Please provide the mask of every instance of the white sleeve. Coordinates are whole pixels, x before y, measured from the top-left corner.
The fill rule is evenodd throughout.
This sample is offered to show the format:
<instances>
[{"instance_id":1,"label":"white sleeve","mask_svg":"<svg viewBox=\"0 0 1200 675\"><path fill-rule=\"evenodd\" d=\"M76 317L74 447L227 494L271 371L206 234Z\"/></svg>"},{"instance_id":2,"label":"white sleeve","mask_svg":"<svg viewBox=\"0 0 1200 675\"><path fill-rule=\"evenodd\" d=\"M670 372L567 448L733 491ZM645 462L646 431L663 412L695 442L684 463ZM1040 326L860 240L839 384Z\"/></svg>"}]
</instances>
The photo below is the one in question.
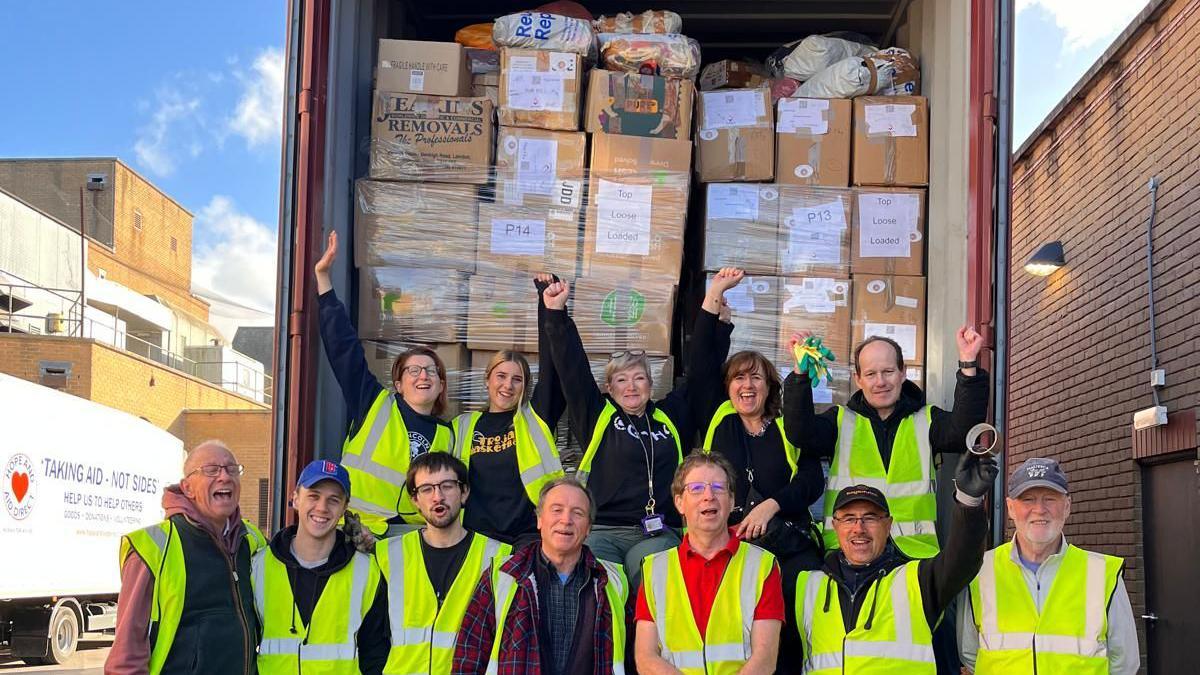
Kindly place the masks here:
<instances>
[{"instance_id":1,"label":"white sleeve","mask_svg":"<svg viewBox=\"0 0 1200 675\"><path fill-rule=\"evenodd\" d=\"M977 630L974 622L970 591L968 586L961 594L957 604L958 612L956 629L960 659L965 667L973 672L977 656L979 639Z\"/></svg>"},{"instance_id":2,"label":"white sleeve","mask_svg":"<svg viewBox=\"0 0 1200 675\"><path fill-rule=\"evenodd\" d=\"M1140 666L1140 652L1134 615L1124 582L1123 577L1119 577L1108 611L1108 623L1107 644L1110 675L1136 675Z\"/></svg>"}]
</instances>

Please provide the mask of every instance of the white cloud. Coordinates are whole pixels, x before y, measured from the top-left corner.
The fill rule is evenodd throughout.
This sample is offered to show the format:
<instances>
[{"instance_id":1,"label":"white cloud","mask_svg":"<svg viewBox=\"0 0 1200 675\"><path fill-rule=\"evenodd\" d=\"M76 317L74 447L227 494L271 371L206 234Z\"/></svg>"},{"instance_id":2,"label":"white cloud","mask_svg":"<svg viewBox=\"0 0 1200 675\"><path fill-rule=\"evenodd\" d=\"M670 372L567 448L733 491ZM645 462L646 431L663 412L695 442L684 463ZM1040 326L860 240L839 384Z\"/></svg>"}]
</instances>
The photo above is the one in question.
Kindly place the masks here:
<instances>
[{"instance_id":1,"label":"white cloud","mask_svg":"<svg viewBox=\"0 0 1200 675\"><path fill-rule=\"evenodd\" d=\"M180 154L189 154L194 157L200 153L201 147L195 136L196 127L203 126L198 114L200 98L185 96L176 89L167 87L157 90L154 111L149 122L139 129L134 145L136 159L151 173L161 176L170 175L176 168ZM138 108L151 109L148 103L144 108L140 102Z\"/></svg>"},{"instance_id":2,"label":"white cloud","mask_svg":"<svg viewBox=\"0 0 1200 675\"><path fill-rule=\"evenodd\" d=\"M1064 33L1064 52L1074 52L1103 40L1111 40L1147 5L1146 0L1107 0L1100 2L1093 0L1017 0L1016 9L1018 14L1032 7L1039 7L1053 17L1055 23Z\"/></svg>"},{"instance_id":3,"label":"white cloud","mask_svg":"<svg viewBox=\"0 0 1200 675\"><path fill-rule=\"evenodd\" d=\"M250 148L277 141L281 139L284 90L284 61L283 52L276 48L266 48L255 58L251 74L235 71L235 75L242 85L242 92L233 115L228 122L229 130L243 137Z\"/></svg>"},{"instance_id":4,"label":"white cloud","mask_svg":"<svg viewBox=\"0 0 1200 675\"><path fill-rule=\"evenodd\" d=\"M216 195L195 217L196 240L210 242L200 246L193 257L192 272L193 292L213 302L210 312L210 320L231 342L238 325L259 326L272 325L275 300L277 239L275 229L240 211L229 197Z\"/></svg>"}]
</instances>

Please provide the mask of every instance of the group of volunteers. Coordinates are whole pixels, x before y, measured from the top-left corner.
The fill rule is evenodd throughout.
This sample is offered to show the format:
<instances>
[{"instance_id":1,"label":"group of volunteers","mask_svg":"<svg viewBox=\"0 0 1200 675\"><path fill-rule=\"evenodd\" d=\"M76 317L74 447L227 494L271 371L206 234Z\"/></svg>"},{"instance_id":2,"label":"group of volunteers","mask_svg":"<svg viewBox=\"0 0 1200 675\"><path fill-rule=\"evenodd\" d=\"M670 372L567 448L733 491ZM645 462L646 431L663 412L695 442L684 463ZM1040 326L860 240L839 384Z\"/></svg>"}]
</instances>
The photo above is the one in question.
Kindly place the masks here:
<instances>
[{"instance_id":1,"label":"group of volunteers","mask_svg":"<svg viewBox=\"0 0 1200 675\"><path fill-rule=\"evenodd\" d=\"M1071 506L1067 477L1053 459L1029 458L1007 481L1007 510L1016 532L1011 542L985 553L989 528L986 501L1000 468L993 457L966 451L966 436L987 414L989 380L977 362L983 339L969 327L957 331L959 366L952 411L929 406L918 386L906 380L902 348L890 339L873 337L856 346L851 359L857 391L846 404L815 413L809 372L798 367L782 381L771 361L754 350L728 355L733 327L724 294L742 280L741 270L724 268L710 280L686 353L684 378L658 401L644 351L614 352L599 387L567 304L571 286L551 274L536 274L540 378L534 383L527 360L518 351L497 351L486 368L487 407L445 420L447 372L435 350L416 346L395 359L388 388L370 375L359 339L329 277L339 246L333 233L316 270L322 340L351 419L339 462L316 460L303 469L290 496L296 523L267 540L239 511L241 464L220 441L207 441L189 452L183 479L163 494L167 520L124 537L118 627L105 673L447 673L516 675L853 673L1132 674L1139 668L1138 644L1120 559L1070 546L1062 534ZM564 412L584 454L573 474L563 471L553 432ZM956 461L951 501L939 520L936 473L943 459ZM823 498L823 518L813 521L808 507ZM811 343L804 333L792 336L789 347Z\"/></svg>"}]
</instances>

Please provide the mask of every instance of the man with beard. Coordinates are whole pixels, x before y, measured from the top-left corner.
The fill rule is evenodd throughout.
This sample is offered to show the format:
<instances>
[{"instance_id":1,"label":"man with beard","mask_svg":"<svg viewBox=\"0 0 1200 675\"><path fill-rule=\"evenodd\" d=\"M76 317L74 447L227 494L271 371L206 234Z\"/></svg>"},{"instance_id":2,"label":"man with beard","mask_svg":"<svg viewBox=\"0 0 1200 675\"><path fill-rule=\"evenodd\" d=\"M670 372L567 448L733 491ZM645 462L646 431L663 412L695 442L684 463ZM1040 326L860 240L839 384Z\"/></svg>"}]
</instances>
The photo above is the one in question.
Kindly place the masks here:
<instances>
[{"instance_id":1,"label":"man with beard","mask_svg":"<svg viewBox=\"0 0 1200 675\"><path fill-rule=\"evenodd\" d=\"M277 532L268 547L254 555L252 569L255 606L263 630L258 657L258 672L262 675L305 672L380 674L388 652L385 595L375 561L368 553L356 551L353 542L336 526L344 515L351 496L350 475L344 467L328 460L313 460L301 471L291 502L297 513L297 523Z\"/></svg>"},{"instance_id":2,"label":"man with beard","mask_svg":"<svg viewBox=\"0 0 1200 675\"><path fill-rule=\"evenodd\" d=\"M985 554L980 574L970 585L970 602L959 610L960 650L965 667L979 675L1025 672L1043 675L1133 675L1141 666L1133 612L1123 580L1124 562L1119 558L1087 551L1068 544L1062 532L1071 507L1067 477L1054 459L1029 458L1012 474L1008 484L1007 510L1016 530L1013 540Z\"/></svg>"},{"instance_id":3,"label":"man with beard","mask_svg":"<svg viewBox=\"0 0 1200 675\"><path fill-rule=\"evenodd\" d=\"M387 585L391 646L383 673L425 673L437 675L450 674L457 635L476 585L495 557L509 555L510 546L465 529L460 520L460 513L469 496L468 470L462 461L447 453L438 451L420 455L411 460L404 485L427 526L399 537L379 541L376 547L377 560Z\"/></svg>"}]
</instances>

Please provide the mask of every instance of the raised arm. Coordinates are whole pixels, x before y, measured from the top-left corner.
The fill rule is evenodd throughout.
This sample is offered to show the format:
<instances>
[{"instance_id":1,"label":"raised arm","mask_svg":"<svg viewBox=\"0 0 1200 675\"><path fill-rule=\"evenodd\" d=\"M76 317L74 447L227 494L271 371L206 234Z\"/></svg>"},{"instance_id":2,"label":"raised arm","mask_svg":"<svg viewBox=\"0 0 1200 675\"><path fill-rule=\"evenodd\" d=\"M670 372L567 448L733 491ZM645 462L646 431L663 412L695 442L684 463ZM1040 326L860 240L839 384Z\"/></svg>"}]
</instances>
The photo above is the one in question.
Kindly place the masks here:
<instances>
[{"instance_id":1,"label":"raised arm","mask_svg":"<svg viewBox=\"0 0 1200 675\"><path fill-rule=\"evenodd\" d=\"M604 404L603 396L592 374L586 353L576 326L566 310L570 289L569 283L561 281L550 284L542 294L546 308L544 334L549 348L548 353L553 360L575 436L582 447L586 448L590 442L593 429Z\"/></svg>"},{"instance_id":2,"label":"raised arm","mask_svg":"<svg viewBox=\"0 0 1200 675\"><path fill-rule=\"evenodd\" d=\"M554 358L550 357L550 348L546 326L548 309L543 295L545 291L558 278L550 274L542 273L535 276L535 286L538 298L538 307L537 318L538 322L539 370L537 383L533 390L531 404L534 410L552 431L555 428L566 408L566 403Z\"/></svg>"},{"instance_id":3,"label":"raised arm","mask_svg":"<svg viewBox=\"0 0 1200 675\"><path fill-rule=\"evenodd\" d=\"M930 429L931 447L938 453L962 453L965 449L966 435L973 426L986 420L990 392L988 372L976 367L965 367L960 369L956 377L954 407L948 412L934 407ZM958 359L963 362L977 362L984 340L972 327L964 326L957 331Z\"/></svg>"},{"instance_id":4,"label":"raised arm","mask_svg":"<svg viewBox=\"0 0 1200 675\"><path fill-rule=\"evenodd\" d=\"M723 268L714 277L709 285L697 317L688 351L683 381L659 404L671 415L677 415L684 409L695 427L703 427L724 399L720 376L721 366L728 356L729 343L726 325L719 320L724 306L724 293L742 280L744 273L738 268ZM726 339L721 339L724 332Z\"/></svg>"},{"instance_id":5,"label":"raised arm","mask_svg":"<svg viewBox=\"0 0 1200 675\"><path fill-rule=\"evenodd\" d=\"M337 297L332 285L330 272L338 251L338 237L336 232L331 232L328 238L326 250L314 267L314 271L317 282L320 332L326 356L341 390L351 418L350 428L355 428L362 422L375 398L384 388L369 370L362 345L345 306Z\"/></svg>"}]
</instances>

